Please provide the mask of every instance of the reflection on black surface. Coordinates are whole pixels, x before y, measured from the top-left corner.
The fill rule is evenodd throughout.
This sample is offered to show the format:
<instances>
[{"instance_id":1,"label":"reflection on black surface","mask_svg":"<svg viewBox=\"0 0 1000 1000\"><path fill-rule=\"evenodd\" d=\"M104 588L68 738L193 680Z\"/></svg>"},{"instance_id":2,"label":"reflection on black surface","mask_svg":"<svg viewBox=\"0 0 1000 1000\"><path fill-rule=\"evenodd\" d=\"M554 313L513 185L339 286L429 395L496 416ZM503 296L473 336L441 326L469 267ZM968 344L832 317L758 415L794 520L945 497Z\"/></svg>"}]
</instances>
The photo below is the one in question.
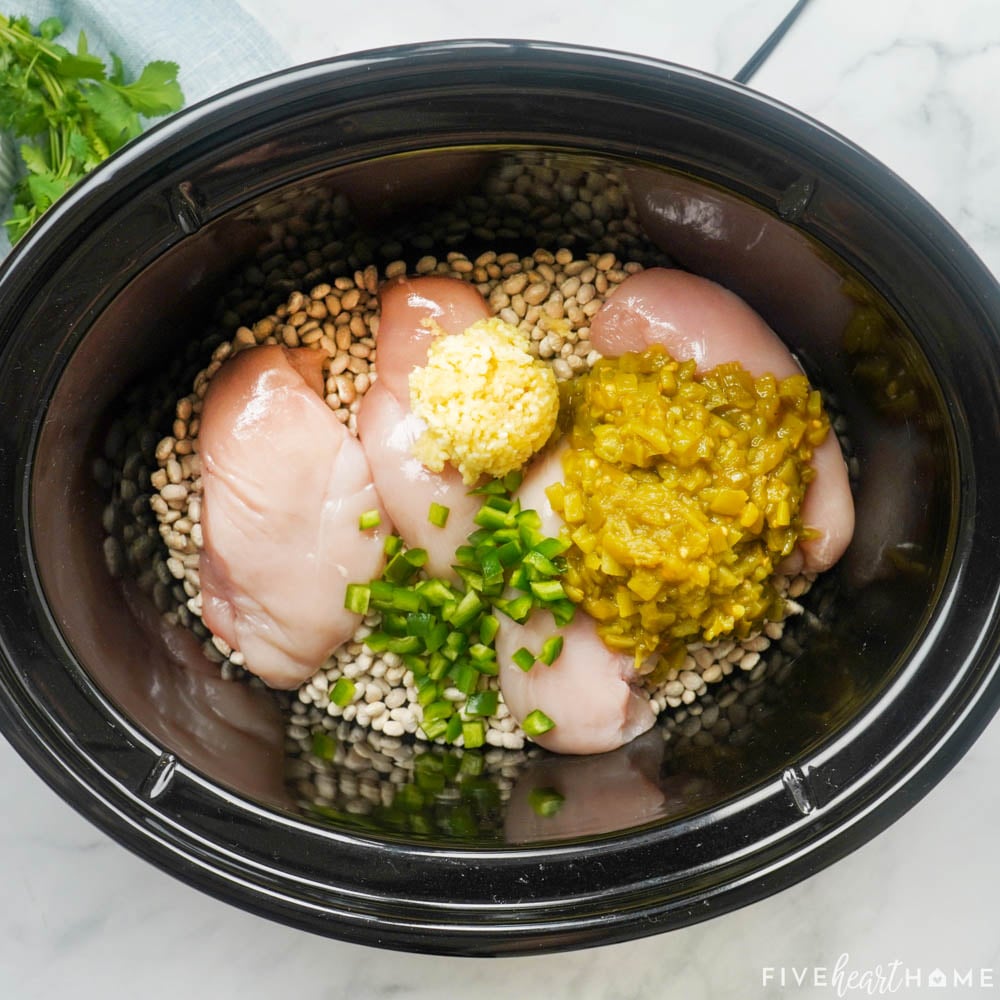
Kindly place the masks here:
<instances>
[{"instance_id":1,"label":"reflection on black surface","mask_svg":"<svg viewBox=\"0 0 1000 1000\"><path fill-rule=\"evenodd\" d=\"M659 783L665 748L664 734L654 728L629 744L609 753L579 758L544 757L530 761L520 773L510 793L504 821L504 836L507 843L514 845L611 833L641 825L668 816L671 804L684 804L683 790L672 803Z\"/></svg>"},{"instance_id":2,"label":"reflection on black surface","mask_svg":"<svg viewBox=\"0 0 1000 1000\"><path fill-rule=\"evenodd\" d=\"M150 652L145 658L136 660L126 675L113 676L98 670L96 680L114 691L121 706L166 748L203 773L241 793L279 808L290 804L283 782L284 718L275 696L264 688L222 679L217 666L205 658L199 641L189 629L167 622L144 596L129 586L123 594L140 627L137 637Z\"/></svg>"},{"instance_id":3,"label":"reflection on black surface","mask_svg":"<svg viewBox=\"0 0 1000 1000\"><path fill-rule=\"evenodd\" d=\"M813 600L818 612L802 615L751 672L733 674L692 705L663 715L660 724L636 741L611 753L586 757L558 756L533 746L520 752L495 749L467 751L393 739L334 720L315 707L298 706L289 726L288 793L302 811L322 823L398 836L405 840L517 845L611 834L704 810L767 778L801 747L822 737L839 721L862 687L846 661L839 661L828 637L836 594L819 586Z\"/></svg>"}]
</instances>

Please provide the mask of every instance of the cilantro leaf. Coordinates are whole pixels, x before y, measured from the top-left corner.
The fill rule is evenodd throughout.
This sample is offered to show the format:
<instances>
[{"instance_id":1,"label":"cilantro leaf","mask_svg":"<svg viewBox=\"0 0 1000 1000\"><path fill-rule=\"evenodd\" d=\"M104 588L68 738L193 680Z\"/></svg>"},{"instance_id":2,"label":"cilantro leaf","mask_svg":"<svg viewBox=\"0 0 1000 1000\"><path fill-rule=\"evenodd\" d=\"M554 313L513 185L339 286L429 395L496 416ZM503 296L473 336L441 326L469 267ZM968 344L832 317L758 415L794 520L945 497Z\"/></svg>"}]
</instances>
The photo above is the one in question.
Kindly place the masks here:
<instances>
[{"instance_id":1,"label":"cilantro leaf","mask_svg":"<svg viewBox=\"0 0 1000 1000\"><path fill-rule=\"evenodd\" d=\"M33 174L26 178L26 186L35 204L42 211L49 207L54 201L64 193L69 185L66 178L61 178L48 173L44 174Z\"/></svg>"},{"instance_id":2,"label":"cilantro leaf","mask_svg":"<svg viewBox=\"0 0 1000 1000\"><path fill-rule=\"evenodd\" d=\"M20 155L29 172L35 174L43 174L48 172L49 168L48 162L45 156L39 148L31 144L22 144L19 148Z\"/></svg>"},{"instance_id":3,"label":"cilantro leaf","mask_svg":"<svg viewBox=\"0 0 1000 1000\"><path fill-rule=\"evenodd\" d=\"M179 68L176 63L163 61L154 61L145 66L139 78L132 83L116 88L134 110L146 116L157 116L178 110L183 104L183 95L176 79Z\"/></svg>"},{"instance_id":4,"label":"cilantro leaf","mask_svg":"<svg viewBox=\"0 0 1000 1000\"><path fill-rule=\"evenodd\" d=\"M58 17L53 16L45 19L39 23L38 30L39 36L50 41L61 35L64 29L62 22Z\"/></svg>"},{"instance_id":5,"label":"cilantro leaf","mask_svg":"<svg viewBox=\"0 0 1000 1000\"><path fill-rule=\"evenodd\" d=\"M68 52L60 59L56 69L57 74L63 78L104 80L105 70L103 60L89 53L88 45L85 33L81 31L78 38L77 51L75 55Z\"/></svg>"},{"instance_id":6,"label":"cilantro leaf","mask_svg":"<svg viewBox=\"0 0 1000 1000\"><path fill-rule=\"evenodd\" d=\"M70 156L79 163L85 163L90 155L90 148L85 134L75 129L68 137L67 146L67 150Z\"/></svg>"},{"instance_id":7,"label":"cilantro leaf","mask_svg":"<svg viewBox=\"0 0 1000 1000\"><path fill-rule=\"evenodd\" d=\"M112 73L108 76L108 80L112 83L118 85L125 85L125 72L123 63L120 57L115 53L111 51L110 56L112 64Z\"/></svg>"},{"instance_id":8,"label":"cilantro leaf","mask_svg":"<svg viewBox=\"0 0 1000 1000\"><path fill-rule=\"evenodd\" d=\"M138 116L121 92L120 88L106 82L95 84L87 89L87 103L94 113L94 128L109 150L113 151L121 146L124 142L140 133L141 127Z\"/></svg>"},{"instance_id":9,"label":"cilantro leaf","mask_svg":"<svg viewBox=\"0 0 1000 1000\"><path fill-rule=\"evenodd\" d=\"M91 79L100 80L104 79L105 71L103 62L99 57L91 55L80 56L67 53L59 62L56 69L58 76L64 79Z\"/></svg>"},{"instance_id":10,"label":"cilantro leaf","mask_svg":"<svg viewBox=\"0 0 1000 1000\"><path fill-rule=\"evenodd\" d=\"M48 109L44 100L38 95L30 91L26 87L12 85L8 91L0 90L0 127L18 136L33 136L45 131L48 124Z\"/></svg>"},{"instance_id":11,"label":"cilantro leaf","mask_svg":"<svg viewBox=\"0 0 1000 1000\"><path fill-rule=\"evenodd\" d=\"M9 238L12 244L17 242L20 238L24 236L30 227L37 219L40 212L36 209L27 207L22 203L18 202L13 205L11 217L3 223L7 229Z\"/></svg>"}]
</instances>

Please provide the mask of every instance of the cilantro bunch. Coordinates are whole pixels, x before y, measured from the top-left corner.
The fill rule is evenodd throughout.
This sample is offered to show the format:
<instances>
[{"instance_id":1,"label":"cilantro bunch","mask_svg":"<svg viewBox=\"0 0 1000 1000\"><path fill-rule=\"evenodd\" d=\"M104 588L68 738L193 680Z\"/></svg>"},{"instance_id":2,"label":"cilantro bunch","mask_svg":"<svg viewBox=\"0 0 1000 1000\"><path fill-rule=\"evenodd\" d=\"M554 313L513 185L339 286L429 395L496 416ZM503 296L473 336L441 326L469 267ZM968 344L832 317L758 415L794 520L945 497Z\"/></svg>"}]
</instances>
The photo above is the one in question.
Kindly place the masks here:
<instances>
[{"instance_id":1,"label":"cilantro bunch","mask_svg":"<svg viewBox=\"0 0 1000 1000\"><path fill-rule=\"evenodd\" d=\"M27 18L0 16L0 129L21 141L20 153L28 171L15 188L12 217L4 223L14 244L58 197L108 156L142 131L142 117L156 117L178 110L185 102L176 78L178 67L174 62L154 61L145 66L137 80L127 83L121 60L112 53L110 72L101 58L89 52L85 33L79 35L75 54L54 40L64 31L58 18L45 19L34 30Z\"/></svg>"}]
</instances>

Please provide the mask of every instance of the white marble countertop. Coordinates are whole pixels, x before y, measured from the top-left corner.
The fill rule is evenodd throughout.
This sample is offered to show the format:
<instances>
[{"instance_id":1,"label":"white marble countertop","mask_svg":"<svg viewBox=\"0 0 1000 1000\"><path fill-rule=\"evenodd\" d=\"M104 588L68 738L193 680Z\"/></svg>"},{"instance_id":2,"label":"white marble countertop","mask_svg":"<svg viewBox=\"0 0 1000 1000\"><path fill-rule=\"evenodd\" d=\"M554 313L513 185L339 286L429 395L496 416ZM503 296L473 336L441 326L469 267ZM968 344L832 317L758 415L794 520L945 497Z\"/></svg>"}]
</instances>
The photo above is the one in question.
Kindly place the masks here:
<instances>
[{"instance_id":1,"label":"white marble countertop","mask_svg":"<svg viewBox=\"0 0 1000 1000\"><path fill-rule=\"evenodd\" d=\"M949 776L907 815L865 847L791 889L742 910L681 931L571 954L495 960L400 955L313 937L247 914L190 889L122 849L63 803L0 740L0 994L3 998L88 998L265 997L298 993L325 998L448 998L460 995L567 998L724 998L837 996L828 978L839 961L856 970L920 969L924 980L897 989L898 995L962 996L1000 987L1000 901L992 894L1000 879L1000 856L995 843L1000 811L993 768L1000 765L1000 723L995 722ZM815 0L751 85L827 123L874 153L916 187L958 228L996 273L1000 271L1000 4L986 0ZM713 0L560 4L544 0L508 0L499 8L441 0L429 6L386 0L374 7L351 7L301 0L241 0L296 62L388 43L449 37L529 37L593 44L669 59L724 75L735 72L791 5L791 0ZM926 979L934 968L973 974L973 984L930 990Z\"/></svg>"}]
</instances>

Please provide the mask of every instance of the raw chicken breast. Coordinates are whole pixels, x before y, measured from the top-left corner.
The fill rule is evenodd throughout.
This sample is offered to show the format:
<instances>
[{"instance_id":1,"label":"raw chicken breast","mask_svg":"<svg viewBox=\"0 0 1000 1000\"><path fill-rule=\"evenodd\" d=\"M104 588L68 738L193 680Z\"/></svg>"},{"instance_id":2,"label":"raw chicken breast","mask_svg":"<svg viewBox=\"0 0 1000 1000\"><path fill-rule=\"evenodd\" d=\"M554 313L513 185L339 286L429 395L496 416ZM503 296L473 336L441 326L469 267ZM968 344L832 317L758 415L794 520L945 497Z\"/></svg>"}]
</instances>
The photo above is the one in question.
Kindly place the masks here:
<instances>
[{"instance_id":1,"label":"raw chicken breast","mask_svg":"<svg viewBox=\"0 0 1000 1000\"><path fill-rule=\"evenodd\" d=\"M820 255L807 236L763 209L729 193L711 188L692 178L652 168L628 168L624 174L644 234L687 270L725 285L763 315L778 330L809 330L811 355L829 357L839 352L842 334L857 305L845 292L842 276Z\"/></svg>"},{"instance_id":2,"label":"raw chicken breast","mask_svg":"<svg viewBox=\"0 0 1000 1000\"><path fill-rule=\"evenodd\" d=\"M531 711L539 709L555 722L555 727L534 740L549 750L566 754L602 753L618 748L652 727L656 719L647 696L638 686L632 655L613 653L598 636L594 620L579 608L572 623L558 630L549 612L535 611L523 626L498 613L500 627L496 640L500 688L511 714L520 724ZM563 522L553 510L543 490L563 478L561 459L564 447L555 447L540 455L529 468L518 496L524 509L535 509L541 518L544 533L557 537ZM538 662L526 673L513 662L513 654L522 646L537 654L545 640L558 631L564 638L563 651L551 666Z\"/></svg>"},{"instance_id":3,"label":"raw chicken breast","mask_svg":"<svg viewBox=\"0 0 1000 1000\"><path fill-rule=\"evenodd\" d=\"M447 579L453 576L452 566L457 548L466 543L467 536L474 529L473 520L482 503L482 497L470 496L460 474L448 465L440 474L429 471L413 456L412 447L425 428L424 423L405 406L379 380L366 394L358 413L358 431L370 461L376 487L391 515L396 529L409 545L426 548L428 555L427 570L430 575ZM427 520L432 501L449 507L449 515L444 528L436 527Z\"/></svg>"},{"instance_id":4,"label":"raw chicken breast","mask_svg":"<svg viewBox=\"0 0 1000 1000\"><path fill-rule=\"evenodd\" d=\"M652 268L628 277L593 317L590 340L594 348L609 358L630 351L641 351L653 344L661 344L678 360L693 359L700 370L707 370L725 362L738 361L756 377L769 372L779 379L802 372L785 345L756 312L734 294L713 282L680 270ZM854 508L846 466L836 437L831 431L814 454L812 463L817 473L802 502L803 523L820 531L818 538L803 542L779 567L783 573L820 572L834 565L850 543L854 528Z\"/></svg>"},{"instance_id":5,"label":"raw chicken breast","mask_svg":"<svg viewBox=\"0 0 1000 1000\"><path fill-rule=\"evenodd\" d=\"M311 350L264 346L242 352L221 367L206 393L198 441L202 465L204 547L200 563L204 623L243 656L247 668L275 688L293 688L309 678L333 650L351 637L360 619L343 607L347 583L368 581L382 572L384 538L392 526L375 490L364 451L322 400L321 355ZM361 513L378 509L382 521L379 529L361 532L358 525Z\"/></svg>"},{"instance_id":6,"label":"raw chicken breast","mask_svg":"<svg viewBox=\"0 0 1000 1000\"><path fill-rule=\"evenodd\" d=\"M802 541L776 568L784 574L795 575L803 571L817 573L828 569L838 562L853 538L855 523L855 511L845 462L836 436L832 430L814 452L811 462L816 474L807 489L802 505L802 518L805 525L818 529L820 533L816 538Z\"/></svg>"},{"instance_id":7,"label":"raw chicken breast","mask_svg":"<svg viewBox=\"0 0 1000 1000\"><path fill-rule=\"evenodd\" d=\"M425 424L409 410L409 376L413 368L426 365L427 351L434 334L424 323L430 319L447 334L459 334L474 323L491 315L488 305L476 289L459 279L443 277L398 278L385 283L380 291L381 310L377 343L377 382L364 396L357 415L359 437L365 450L378 492L397 528L409 546L428 549L427 571L434 576L453 578L454 554L474 527L472 522L481 505L481 498L470 497L460 475L448 465L441 474L429 472L412 454L412 445L425 429ZM432 501L448 507L450 515L444 530L427 522Z\"/></svg>"},{"instance_id":8,"label":"raw chicken breast","mask_svg":"<svg viewBox=\"0 0 1000 1000\"><path fill-rule=\"evenodd\" d=\"M619 286L593 318L590 335L593 346L605 356L616 357L628 351L641 351L653 344L661 344L678 360L694 359L700 371L737 359L756 377L769 372L779 378L802 372L790 352L759 315L740 298L714 282L677 269L650 268L629 277Z\"/></svg>"},{"instance_id":9,"label":"raw chicken breast","mask_svg":"<svg viewBox=\"0 0 1000 1000\"><path fill-rule=\"evenodd\" d=\"M520 723L538 708L556 724L547 732L532 739L550 751L566 754L601 753L616 749L652 727L656 719L648 697L631 683L636 678L631 655L611 652L597 634L594 620L579 609L572 623L558 630L549 612L535 611L524 626L502 617L496 642L500 687L511 715ZM537 661L530 671L523 672L511 659L521 646L537 653L544 641L558 631L564 638L564 648L551 667Z\"/></svg>"}]
</instances>

